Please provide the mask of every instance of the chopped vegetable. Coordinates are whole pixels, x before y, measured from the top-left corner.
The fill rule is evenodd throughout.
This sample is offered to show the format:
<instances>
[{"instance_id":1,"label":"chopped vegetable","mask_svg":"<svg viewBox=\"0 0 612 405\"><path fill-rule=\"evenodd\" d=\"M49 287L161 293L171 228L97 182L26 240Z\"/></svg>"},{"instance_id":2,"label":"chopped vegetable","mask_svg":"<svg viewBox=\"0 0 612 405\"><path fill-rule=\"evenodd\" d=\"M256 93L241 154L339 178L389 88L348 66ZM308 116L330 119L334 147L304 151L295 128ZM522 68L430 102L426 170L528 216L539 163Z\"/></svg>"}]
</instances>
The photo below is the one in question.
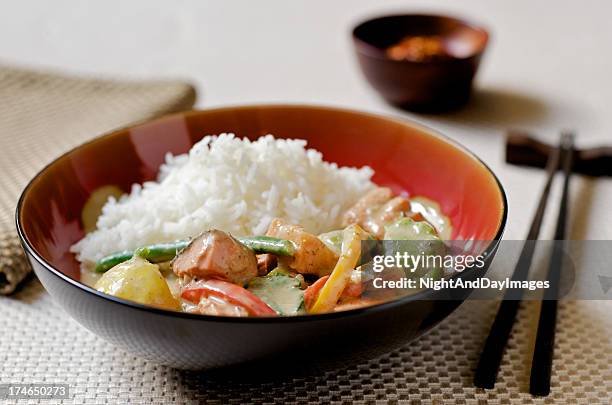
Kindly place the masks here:
<instances>
[{"instance_id":1,"label":"chopped vegetable","mask_svg":"<svg viewBox=\"0 0 612 405\"><path fill-rule=\"evenodd\" d=\"M358 269L352 271L349 281L342 294L342 298L360 298L364 290L362 280L362 272Z\"/></svg>"},{"instance_id":2,"label":"chopped vegetable","mask_svg":"<svg viewBox=\"0 0 612 405\"><path fill-rule=\"evenodd\" d=\"M427 198L418 196L410 199L411 211L419 214L436 229L437 233L442 240L451 240L452 228L450 219L442 213L441 207L438 203Z\"/></svg>"},{"instance_id":3,"label":"chopped vegetable","mask_svg":"<svg viewBox=\"0 0 612 405\"><path fill-rule=\"evenodd\" d=\"M139 248L134 251L134 255L142 257L154 263L170 261L181 251L188 245L189 241L178 241L180 242L155 244Z\"/></svg>"},{"instance_id":4,"label":"chopped vegetable","mask_svg":"<svg viewBox=\"0 0 612 405\"><path fill-rule=\"evenodd\" d=\"M320 278L307 288L304 293L304 304L308 312L315 302L318 297L321 290L329 278L329 275Z\"/></svg>"},{"instance_id":5,"label":"chopped vegetable","mask_svg":"<svg viewBox=\"0 0 612 405\"><path fill-rule=\"evenodd\" d=\"M349 280L340 297L340 301L359 299L363 292L363 284L361 278L361 270L352 270ZM310 309L318 297L321 290L330 276L324 276L308 287L304 293L304 304L307 310Z\"/></svg>"},{"instance_id":6,"label":"chopped vegetable","mask_svg":"<svg viewBox=\"0 0 612 405\"><path fill-rule=\"evenodd\" d=\"M109 255L99 260L96 264L95 271L101 273L105 272L118 264L126 261L132 258L135 254L153 263L158 263L171 260L183 249L188 245L190 241L181 240L176 242L156 244L143 247L133 251L128 250Z\"/></svg>"},{"instance_id":7,"label":"chopped vegetable","mask_svg":"<svg viewBox=\"0 0 612 405\"><path fill-rule=\"evenodd\" d=\"M435 230L427 221L415 221L408 217L400 219L385 227L385 239L383 243L386 255L393 255L398 252L407 254L413 256L432 256L443 257L446 249L444 244L437 235ZM439 278L441 274L441 268L437 265L429 265L421 264L418 268L412 269L407 275L413 277L420 277L427 276L433 278Z\"/></svg>"},{"instance_id":8,"label":"chopped vegetable","mask_svg":"<svg viewBox=\"0 0 612 405\"><path fill-rule=\"evenodd\" d=\"M320 234L318 237L327 247L339 256L340 256L341 252L342 244L342 236L343 230L335 230L326 233Z\"/></svg>"},{"instance_id":9,"label":"chopped vegetable","mask_svg":"<svg viewBox=\"0 0 612 405\"><path fill-rule=\"evenodd\" d=\"M415 221L410 218L405 217L399 219L385 227L384 239L387 240L440 240L436 233L435 229L426 221Z\"/></svg>"},{"instance_id":10,"label":"chopped vegetable","mask_svg":"<svg viewBox=\"0 0 612 405\"><path fill-rule=\"evenodd\" d=\"M81 212L81 219L85 233L93 232L96 228L98 217L101 215L103 206L106 204L110 197L118 199L124 192L118 187L114 185L105 185L93 191L85 203Z\"/></svg>"},{"instance_id":11,"label":"chopped vegetable","mask_svg":"<svg viewBox=\"0 0 612 405\"><path fill-rule=\"evenodd\" d=\"M301 288L301 282L295 277L279 273L275 273L264 277L256 277L249 282L247 289L260 298L281 315L295 315L303 311L304 297L304 292Z\"/></svg>"},{"instance_id":12,"label":"chopped vegetable","mask_svg":"<svg viewBox=\"0 0 612 405\"><path fill-rule=\"evenodd\" d=\"M340 256L341 252L343 235L343 230L335 230L330 232L319 235L319 239L323 241L328 247ZM361 263L371 261L373 255L378 254L381 247L376 238L364 230L367 237L363 240L369 240L373 243L362 244L362 249L366 249L361 252Z\"/></svg>"},{"instance_id":13,"label":"chopped vegetable","mask_svg":"<svg viewBox=\"0 0 612 405\"><path fill-rule=\"evenodd\" d=\"M305 280L303 275L279 266L274 269L267 274L269 277L278 275L291 277L298 281L300 283L300 287L301 289L305 289L308 285Z\"/></svg>"},{"instance_id":14,"label":"chopped vegetable","mask_svg":"<svg viewBox=\"0 0 612 405\"><path fill-rule=\"evenodd\" d=\"M277 237L263 236L251 236L253 237L236 238L242 243L253 250L257 253L268 253L280 256L293 256L296 248L293 242L289 240L276 238Z\"/></svg>"},{"instance_id":15,"label":"chopped vegetable","mask_svg":"<svg viewBox=\"0 0 612 405\"><path fill-rule=\"evenodd\" d=\"M136 253L146 259L153 263L157 263L171 260L182 250L189 245L191 241L187 240L182 240L174 242L150 245L140 248L135 251L128 250L109 255L99 260L96 264L95 271L101 273L106 271L118 264L128 260ZM295 250L295 246L291 241L267 236L254 236L252 237L241 237L236 239L257 253L270 253L283 256L292 256Z\"/></svg>"},{"instance_id":16,"label":"chopped vegetable","mask_svg":"<svg viewBox=\"0 0 612 405\"><path fill-rule=\"evenodd\" d=\"M95 269L101 279L92 282L98 290L118 297L157 307L207 315L240 317L315 314L352 309L383 302L400 296L394 290L384 289L379 292L369 288L377 276L392 281L407 278L427 277L437 279L443 276L447 248L442 239L451 234L450 222L440 212L437 203L418 197L412 200L394 194L390 188L376 187L365 194L343 215L343 229L317 235L309 233L303 226L278 217L271 221L265 236L237 237L217 229L211 229L190 240L153 244L107 256L97 262ZM369 271L381 256L418 257L425 260L406 260L404 265L392 264L383 275ZM88 228L98 207L93 199L82 215L88 214ZM95 197L103 200L103 192L112 194L113 189L107 189Z\"/></svg>"},{"instance_id":17,"label":"chopped vegetable","mask_svg":"<svg viewBox=\"0 0 612 405\"><path fill-rule=\"evenodd\" d=\"M358 225L354 224L344 229L343 234L342 253L329 278L322 288L315 302L310 310L311 313L318 313L329 312L333 310L350 279L352 271L358 263L361 252L361 241L367 238L367 233Z\"/></svg>"},{"instance_id":18,"label":"chopped vegetable","mask_svg":"<svg viewBox=\"0 0 612 405\"><path fill-rule=\"evenodd\" d=\"M198 303L202 297L213 296L219 297L230 303L243 307L251 316L276 316L277 312L257 296L240 286L229 282L214 279L203 281L204 280L193 281L184 287L180 297L193 303Z\"/></svg>"},{"instance_id":19,"label":"chopped vegetable","mask_svg":"<svg viewBox=\"0 0 612 405\"><path fill-rule=\"evenodd\" d=\"M181 309L180 303L172 294L166 281L160 272L157 265L153 264L138 256L134 256L133 258L112 268L108 271L98 280L94 286L97 290L117 297L137 302L143 304L177 311Z\"/></svg>"},{"instance_id":20,"label":"chopped vegetable","mask_svg":"<svg viewBox=\"0 0 612 405\"><path fill-rule=\"evenodd\" d=\"M247 317L249 316L248 311L240 305L236 305L227 301L220 297L213 295L209 295L205 297L203 295L197 305L191 304L185 305L187 312L196 313L206 315L224 316Z\"/></svg>"}]
</instances>

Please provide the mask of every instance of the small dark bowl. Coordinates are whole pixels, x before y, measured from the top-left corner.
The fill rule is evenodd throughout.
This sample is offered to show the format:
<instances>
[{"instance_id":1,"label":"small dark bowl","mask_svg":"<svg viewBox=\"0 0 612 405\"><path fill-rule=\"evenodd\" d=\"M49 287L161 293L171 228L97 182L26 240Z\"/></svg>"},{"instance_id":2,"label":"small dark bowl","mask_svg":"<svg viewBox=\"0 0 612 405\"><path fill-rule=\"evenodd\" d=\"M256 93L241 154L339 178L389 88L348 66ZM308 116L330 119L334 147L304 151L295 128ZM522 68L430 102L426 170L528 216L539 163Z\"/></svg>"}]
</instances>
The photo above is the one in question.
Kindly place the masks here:
<instances>
[{"instance_id":1,"label":"small dark bowl","mask_svg":"<svg viewBox=\"0 0 612 405\"><path fill-rule=\"evenodd\" d=\"M489 36L486 30L460 19L444 16L409 14L386 16L368 20L355 27L353 31L353 39L358 61L367 80L387 101L402 108L415 111L436 112L457 108L465 103L470 97L473 79L476 73ZM386 49L406 37L436 35L442 38L448 58L422 61L394 60L387 56Z\"/></svg>"},{"instance_id":2,"label":"small dark bowl","mask_svg":"<svg viewBox=\"0 0 612 405\"><path fill-rule=\"evenodd\" d=\"M43 285L68 314L96 334L134 353L163 364L190 369L212 368L248 362L283 358L302 368L326 368L378 355L407 343L438 323L458 306L464 296L448 300L449 290L428 291L371 307L327 314L271 318L244 318L207 316L156 309L101 293L80 282L79 265L68 248L85 235L81 220L82 208L89 195L100 186L114 184L129 192L130 185L153 179L167 152L184 153L205 135L230 131L254 139L270 132L279 138L306 138L310 147L320 150L326 160L349 166L370 165L376 172L373 181L401 192L429 197L438 201L453 223L453 238L486 241L487 266L493 256L505 226L507 207L504 191L492 172L470 152L428 129L414 123L357 112L330 108L301 106L248 106L179 113L110 133L78 147L58 158L36 175L23 192L17 207L17 229L28 258ZM461 277L473 277L481 273L480 268L460 272Z\"/></svg>"}]
</instances>

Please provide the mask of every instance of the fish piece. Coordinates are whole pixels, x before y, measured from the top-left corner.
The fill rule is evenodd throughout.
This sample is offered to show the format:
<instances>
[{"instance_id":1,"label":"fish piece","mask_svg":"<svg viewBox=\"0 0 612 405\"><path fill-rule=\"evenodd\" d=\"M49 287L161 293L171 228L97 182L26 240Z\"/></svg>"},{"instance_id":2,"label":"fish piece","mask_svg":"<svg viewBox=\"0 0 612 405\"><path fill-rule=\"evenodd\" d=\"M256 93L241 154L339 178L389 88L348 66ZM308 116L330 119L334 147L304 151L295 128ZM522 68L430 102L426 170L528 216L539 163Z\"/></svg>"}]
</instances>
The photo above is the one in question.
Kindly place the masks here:
<instances>
[{"instance_id":1,"label":"fish piece","mask_svg":"<svg viewBox=\"0 0 612 405\"><path fill-rule=\"evenodd\" d=\"M353 224L357 224L380 240L384 235L385 230L384 226L404 215L410 215L410 203L407 198L400 196L393 196L391 189L384 187L379 187L369 192L365 195L352 207L345 213L343 220L343 225L346 226Z\"/></svg>"},{"instance_id":2,"label":"fish piece","mask_svg":"<svg viewBox=\"0 0 612 405\"><path fill-rule=\"evenodd\" d=\"M303 227L299 225L293 225L288 223L282 219L276 218L271 223L265 235L289 240L293 242L296 248L293 257L278 257L280 263L299 273L306 274L312 274L320 277L330 274L334 267L338 259L338 255L330 249L316 236L305 231Z\"/></svg>"},{"instance_id":3,"label":"fish piece","mask_svg":"<svg viewBox=\"0 0 612 405\"><path fill-rule=\"evenodd\" d=\"M180 277L186 276L199 279L222 279L240 285L244 285L258 274L256 255L253 251L228 234L219 230L210 230L197 237L183 250L179 254L172 263L172 267L175 274Z\"/></svg>"},{"instance_id":4,"label":"fish piece","mask_svg":"<svg viewBox=\"0 0 612 405\"><path fill-rule=\"evenodd\" d=\"M262 276L268 274L268 272L272 270L276 267L277 263L277 256L270 254L258 254L257 257L258 275Z\"/></svg>"},{"instance_id":5,"label":"fish piece","mask_svg":"<svg viewBox=\"0 0 612 405\"><path fill-rule=\"evenodd\" d=\"M355 203L351 208L347 210L343 217L343 226L347 226L353 224L358 224L362 226L366 223L370 216L372 211L378 208L394 197L391 189L384 187L378 187L368 192Z\"/></svg>"}]
</instances>

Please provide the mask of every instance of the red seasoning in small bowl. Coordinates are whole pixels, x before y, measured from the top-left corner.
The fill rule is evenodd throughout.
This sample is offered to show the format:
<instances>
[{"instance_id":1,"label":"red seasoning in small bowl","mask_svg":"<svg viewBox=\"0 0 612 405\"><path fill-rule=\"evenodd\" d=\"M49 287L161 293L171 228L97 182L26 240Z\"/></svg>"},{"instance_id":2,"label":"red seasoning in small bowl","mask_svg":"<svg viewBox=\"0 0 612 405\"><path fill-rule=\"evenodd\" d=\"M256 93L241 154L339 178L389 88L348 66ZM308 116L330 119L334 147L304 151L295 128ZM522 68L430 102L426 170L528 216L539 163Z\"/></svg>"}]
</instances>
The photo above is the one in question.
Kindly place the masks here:
<instances>
[{"instance_id":1,"label":"red seasoning in small bowl","mask_svg":"<svg viewBox=\"0 0 612 405\"><path fill-rule=\"evenodd\" d=\"M386 49L386 54L390 59L398 61L404 60L418 62L447 59L451 57L447 51L442 37L438 35L430 35L426 36L407 36L395 44Z\"/></svg>"},{"instance_id":2,"label":"red seasoning in small bowl","mask_svg":"<svg viewBox=\"0 0 612 405\"><path fill-rule=\"evenodd\" d=\"M489 35L485 29L464 20L442 15L410 14L384 16L370 19L359 24L353 29L353 40L359 65L367 81L391 104L413 111L424 112L444 112L465 105L470 95L473 81L488 41Z\"/></svg>"}]
</instances>

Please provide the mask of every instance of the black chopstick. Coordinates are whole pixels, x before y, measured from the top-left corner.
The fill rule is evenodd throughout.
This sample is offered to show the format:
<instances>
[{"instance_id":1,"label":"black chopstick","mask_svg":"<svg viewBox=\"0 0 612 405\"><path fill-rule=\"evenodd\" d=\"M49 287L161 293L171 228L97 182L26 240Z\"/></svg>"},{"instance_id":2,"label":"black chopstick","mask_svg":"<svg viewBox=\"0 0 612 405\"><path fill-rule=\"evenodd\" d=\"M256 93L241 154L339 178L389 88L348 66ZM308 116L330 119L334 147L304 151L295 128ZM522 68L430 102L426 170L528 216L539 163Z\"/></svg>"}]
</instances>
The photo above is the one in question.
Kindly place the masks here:
<instances>
[{"instance_id":1,"label":"black chopstick","mask_svg":"<svg viewBox=\"0 0 612 405\"><path fill-rule=\"evenodd\" d=\"M474 385L480 388L493 388L497 377L504 349L507 343L523 294L523 290L512 290L508 289L505 293L481 354L474 378ZM519 258L515 267L511 278L513 281L520 280L526 280L533 257L536 241L538 237L543 219L552 183L559 166L561 151L561 144L551 152L546 167L547 179L534 216Z\"/></svg>"},{"instance_id":2,"label":"black chopstick","mask_svg":"<svg viewBox=\"0 0 612 405\"><path fill-rule=\"evenodd\" d=\"M562 196L558 216L548 273L549 288L545 291L541 306L536 340L532 363L530 382L530 393L534 395L547 396L550 392L550 384L555 335L557 307L559 288L563 266L563 257L566 235L566 223L568 215L568 205L569 183L572 171L574 148L574 134L564 134L562 140L563 150L562 167L564 178Z\"/></svg>"}]
</instances>

